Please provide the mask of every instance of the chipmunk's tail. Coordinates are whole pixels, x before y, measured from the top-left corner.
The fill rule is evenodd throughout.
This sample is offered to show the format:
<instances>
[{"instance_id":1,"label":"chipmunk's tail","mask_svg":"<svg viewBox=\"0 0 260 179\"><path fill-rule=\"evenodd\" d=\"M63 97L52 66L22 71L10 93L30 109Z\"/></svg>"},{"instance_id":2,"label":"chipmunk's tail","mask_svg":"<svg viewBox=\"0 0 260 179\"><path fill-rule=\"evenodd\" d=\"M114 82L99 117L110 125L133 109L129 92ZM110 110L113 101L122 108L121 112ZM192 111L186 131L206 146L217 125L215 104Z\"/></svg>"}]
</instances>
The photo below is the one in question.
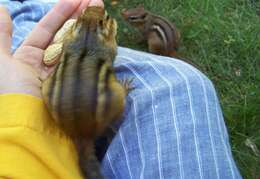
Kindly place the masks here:
<instances>
[{"instance_id":1,"label":"chipmunk's tail","mask_svg":"<svg viewBox=\"0 0 260 179\"><path fill-rule=\"evenodd\" d=\"M73 141L75 142L78 154L78 161L82 174L85 179L104 179L104 178L101 173L100 169L100 165L95 154L94 142L92 141L88 141L85 139L77 139Z\"/></svg>"}]
</instances>

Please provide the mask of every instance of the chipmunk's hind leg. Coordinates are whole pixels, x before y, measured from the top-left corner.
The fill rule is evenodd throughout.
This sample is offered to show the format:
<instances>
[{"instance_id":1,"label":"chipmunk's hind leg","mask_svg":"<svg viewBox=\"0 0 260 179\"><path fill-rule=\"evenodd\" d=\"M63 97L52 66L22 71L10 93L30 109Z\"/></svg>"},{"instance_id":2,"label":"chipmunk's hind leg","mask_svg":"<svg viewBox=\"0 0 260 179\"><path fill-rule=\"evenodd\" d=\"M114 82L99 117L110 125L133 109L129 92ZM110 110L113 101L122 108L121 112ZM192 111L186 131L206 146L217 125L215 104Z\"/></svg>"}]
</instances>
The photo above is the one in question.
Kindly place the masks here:
<instances>
[{"instance_id":1,"label":"chipmunk's hind leg","mask_svg":"<svg viewBox=\"0 0 260 179\"><path fill-rule=\"evenodd\" d=\"M150 32L149 34L147 44L148 42L148 48L149 52L159 55L161 55L166 56L167 54L166 44L163 41L156 33L157 32Z\"/></svg>"},{"instance_id":2,"label":"chipmunk's hind leg","mask_svg":"<svg viewBox=\"0 0 260 179\"><path fill-rule=\"evenodd\" d=\"M99 163L95 154L95 151L93 141L87 141L83 139L81 140L77 140L76 143L75 141L78 152L79 159L79 165L82 172L84 178L87 179L104 179L104 178L101 173L100 168L100 163Z\"/></svg>"},{"instance_id":3,"label":"chipmunk's hind leg","mask_svg":"<svg viewBox=\"0 0 260 179\"><path fill-rule=\"evenodd\" d=\"M171 57L178 58L179 57L176 50L174 49L170 51L168 56Z\"/></svg>"},{"instance_id":4,"label":"chipmunk's hind leg","mask_svg":"<svg viewBox=\"0 0 260 179\"><path fill-rule=\"evenodd\" d=\"M117 132L117 131L111 124L110 126L106 128L104 132L103 132L101 136L99 136L95 142L96 155L99 162L100 160L100 163L103 159L105 155L108 148Z\"/></svg>"}]
</instances>

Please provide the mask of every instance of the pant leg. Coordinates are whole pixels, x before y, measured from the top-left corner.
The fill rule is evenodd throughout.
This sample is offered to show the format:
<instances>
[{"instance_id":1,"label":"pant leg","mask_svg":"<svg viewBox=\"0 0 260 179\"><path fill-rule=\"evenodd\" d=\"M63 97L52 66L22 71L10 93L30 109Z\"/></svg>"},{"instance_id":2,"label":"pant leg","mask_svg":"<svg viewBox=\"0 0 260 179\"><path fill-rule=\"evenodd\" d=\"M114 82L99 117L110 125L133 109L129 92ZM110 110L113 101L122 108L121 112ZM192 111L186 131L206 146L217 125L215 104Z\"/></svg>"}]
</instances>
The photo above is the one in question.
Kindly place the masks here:
<instances>
[{"instance_id":1,"label":"pant leg","mask_svg":"<svg viewBox=\"0 0 260 179\"><path fill-rule=\"evenodd\" d=\"M115 62L116 71L119 79L134 78L133 84L134 90L127 96L125 112L118 133L109 147L102 164L103 172L108 179L135 179L140 178L151 179L204 178L208 179L221 178L241 178L232 156L228 139L228 136L216 93L212 83L208 78L196 69L187 64L175 59L147 54L124 48L119 48L119 53Z\"/></svg>"}]
</instances>

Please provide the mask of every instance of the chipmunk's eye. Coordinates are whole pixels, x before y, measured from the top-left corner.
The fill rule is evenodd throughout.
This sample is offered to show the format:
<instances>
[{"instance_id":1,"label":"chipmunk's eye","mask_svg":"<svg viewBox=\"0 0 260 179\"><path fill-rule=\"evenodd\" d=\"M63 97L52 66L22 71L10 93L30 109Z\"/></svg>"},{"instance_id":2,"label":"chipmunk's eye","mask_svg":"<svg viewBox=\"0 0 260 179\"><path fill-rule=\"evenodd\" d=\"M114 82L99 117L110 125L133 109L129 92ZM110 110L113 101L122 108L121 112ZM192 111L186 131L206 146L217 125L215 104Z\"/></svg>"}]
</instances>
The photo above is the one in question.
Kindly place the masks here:
<instances>
[{"instance_id":1,"label":"chipmunk's eye","mask_svg":"<svg viewBox=\"0 0 260 179\"><path fill-rule=\"evenodd\" d=\"M128 18L131 20L135 20L139 18L136 16L129 16Z\"/></svg>"},{"instance_id":2,"label":"chipmunk's eye","mask_svg":"<svg viewBox=\"0 0 260 179\"><path fill-rule=\"evenodd\" d=\"M108 14L106 17L106 20L109 20L110 16Z\"/></svg>"},{"instance_id":3,"label":"chipmunk's eye","mask_svg":"<svg viewBox=\"0 0 260 179\"><path fill-rule=\"evenodd\" d=\"M102 27L103 27L103 20L99 20L99 26Z\"/></svg>"},{"instance_id":4,"label":"chipmunk's eye","mask_svg":"<svg viewBox=\"0 0 260 179\"><path fill-rule=\"evenodd\" d=\"M145 18L147 14L142 14L144 15L140 16L141 19L145 19Z\"/></svg>"},{"instance_id":5,"label":"chipmunk's eye","mask_svg":"<svg viewBox=\"0 0 260 179\"><path fill-rule=\"evenodd\" d=\"M107 12L106 10L104 16L107 21L110 17Z\"/></svg>"},{"instance_id":6,"label":"chipmunk's eye","mask_svg":"<svg viewBox=\"0 0 260 179\"><path fill-rule=\"evenodd\" d=\"M131 21L140 21L145 19L146 18L146 14L141 14L143 15L135 16L130 16L127 18Z\"/></svg>"}]
</instances>

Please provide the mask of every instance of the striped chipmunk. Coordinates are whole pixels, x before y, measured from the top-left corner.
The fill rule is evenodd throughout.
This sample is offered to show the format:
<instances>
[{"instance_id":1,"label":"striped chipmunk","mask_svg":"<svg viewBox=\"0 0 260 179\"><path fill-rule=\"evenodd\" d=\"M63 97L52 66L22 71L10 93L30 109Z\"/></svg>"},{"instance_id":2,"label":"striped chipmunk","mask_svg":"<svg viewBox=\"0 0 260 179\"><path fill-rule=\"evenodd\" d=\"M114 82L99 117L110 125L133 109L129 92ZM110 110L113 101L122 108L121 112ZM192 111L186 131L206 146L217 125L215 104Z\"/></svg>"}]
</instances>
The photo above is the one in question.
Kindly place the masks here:
<instances>
[{"instance_id":1,"label":"striped chipmunk","mask_svg":"<svg viewBox=\"0 0 260 179\"><path fill-rule=\"evenodd\" d=\"M143 6L137 6L139 7L128 9L124 9L120 12L124 20L129 23L133 26L135 27L141 32L143 40L147 41L148 45L148 48L149 52L160 55L173 57L177 57L177 51L179 46L180 40L180 33L174 24L166 19L166 18L156 15L146 10L145 10Z\"/></svg>"},{"instance_id":2,"label":"striped chipmunk","mask_svg":"<svg viewBox=\"0 0 260 179\"><path fill-rule=\"evenodd\" d=\"M58 125L75 143L79 156L79 163L83 176L88 179L100 179L104 177L100 174L99 164L95 155L94 140L105 131L108 126L117 119L120 118L124 110L125 100L128 91L127 87L127 83L121 84L116 78L113 66L113 62L117 53L117 44L116 40L117 26L116 20L110 17L102 7L88 7L77 20L69 20L56 35L51 45L47 49L45 53L44 62L47 66L57 63L53 72L43 83L42 92L44 100L54 120Z\"/></svg>"}]
</instances>

